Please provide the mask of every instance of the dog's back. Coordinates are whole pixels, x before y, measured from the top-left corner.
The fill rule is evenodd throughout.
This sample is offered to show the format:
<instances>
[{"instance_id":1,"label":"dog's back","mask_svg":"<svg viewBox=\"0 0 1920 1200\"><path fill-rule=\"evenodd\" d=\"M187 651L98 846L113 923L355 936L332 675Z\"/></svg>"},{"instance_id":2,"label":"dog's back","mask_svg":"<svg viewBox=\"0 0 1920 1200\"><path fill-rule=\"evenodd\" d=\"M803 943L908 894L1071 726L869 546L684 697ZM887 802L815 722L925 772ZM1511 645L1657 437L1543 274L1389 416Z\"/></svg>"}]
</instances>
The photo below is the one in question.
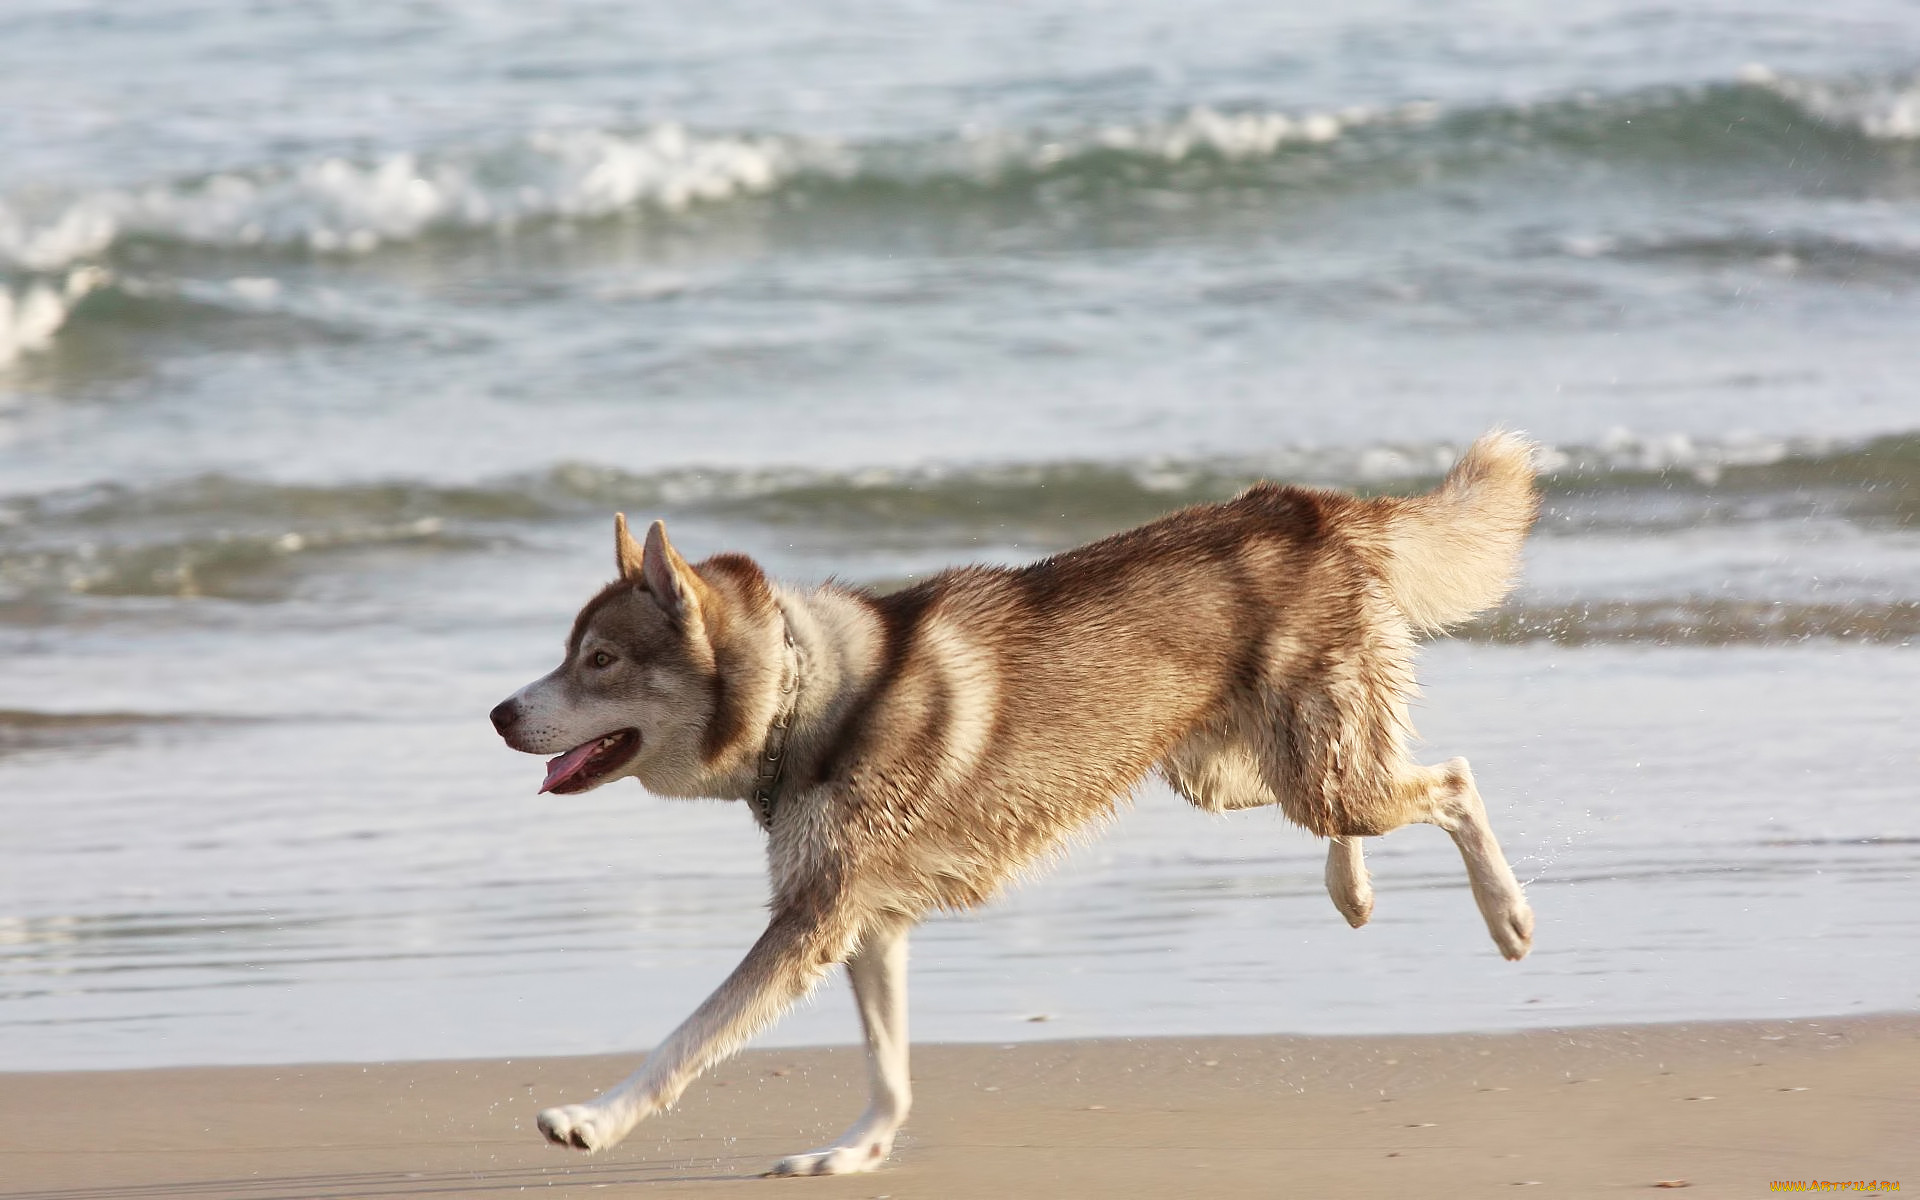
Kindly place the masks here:
<instances>
[{"instance_id":1,"label":"dog's back","mask_svg":"<svg viewBox=\"0 0 1920 1200\"><path fill-rule=\"evenodd\" d=\"M870 602L882 628L885 663L813 773L836 803L857 807L831 823L873 839L862 858L906 854L892 887L912 883L928 904L963 908L985 899L1014 871L1101 815L1156 767L1193 802L1213 810L1279 803L1292 819L1322 836L1369 832L1381 825L1404 742L1413 632L1462 618L1504 594L1534 508L1527 444L1508 434L1477 442L1437 491L1421 497L1364 499L1315 489L1261 483L1228 502L1193 507L1022 568L960 568Z\"/></svg>"}]
</instances>

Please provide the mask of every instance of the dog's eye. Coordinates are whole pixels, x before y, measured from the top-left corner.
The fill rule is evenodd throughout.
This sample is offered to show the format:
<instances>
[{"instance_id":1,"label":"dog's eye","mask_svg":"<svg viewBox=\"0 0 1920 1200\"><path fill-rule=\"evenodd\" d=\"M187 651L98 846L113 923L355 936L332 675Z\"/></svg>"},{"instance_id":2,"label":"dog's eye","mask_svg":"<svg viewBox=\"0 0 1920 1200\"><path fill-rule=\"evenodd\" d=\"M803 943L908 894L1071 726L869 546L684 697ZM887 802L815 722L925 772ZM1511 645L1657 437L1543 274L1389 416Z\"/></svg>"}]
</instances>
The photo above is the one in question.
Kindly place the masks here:
<instances>
[{"instance_id":1,"label":"dog's eye","mask_svg":"<svg viewBox=\"0 0 1920 1200\"><path fill-rule=\"evenodd\" d=\"M615 661L613 656L605 651L600 651L595 653L591 661L592 665L597 668L604 668L611 665Z\"/></svg>"}]
</instances>

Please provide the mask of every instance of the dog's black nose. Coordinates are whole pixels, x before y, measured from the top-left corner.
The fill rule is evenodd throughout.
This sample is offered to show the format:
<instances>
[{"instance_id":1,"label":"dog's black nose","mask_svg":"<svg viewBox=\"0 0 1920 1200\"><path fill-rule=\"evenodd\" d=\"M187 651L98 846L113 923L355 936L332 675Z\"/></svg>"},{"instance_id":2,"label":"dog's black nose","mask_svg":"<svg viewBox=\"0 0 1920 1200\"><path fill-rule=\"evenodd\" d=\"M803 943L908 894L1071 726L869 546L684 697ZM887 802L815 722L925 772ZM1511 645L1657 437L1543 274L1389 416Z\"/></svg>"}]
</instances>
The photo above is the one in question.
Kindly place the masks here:
<instances>
[{"instance_id":1,"label":"dog's black nose","mask_svg":"<svg viewBox=\"0 0 1920 1200\"><path fill-rule=\"evenodd\" d=\"M514 700L510 699L494 707L490 713L490 719L497 732L503 735L507 734L518 721L519 713Z\"/></svg>"}]
</instances>

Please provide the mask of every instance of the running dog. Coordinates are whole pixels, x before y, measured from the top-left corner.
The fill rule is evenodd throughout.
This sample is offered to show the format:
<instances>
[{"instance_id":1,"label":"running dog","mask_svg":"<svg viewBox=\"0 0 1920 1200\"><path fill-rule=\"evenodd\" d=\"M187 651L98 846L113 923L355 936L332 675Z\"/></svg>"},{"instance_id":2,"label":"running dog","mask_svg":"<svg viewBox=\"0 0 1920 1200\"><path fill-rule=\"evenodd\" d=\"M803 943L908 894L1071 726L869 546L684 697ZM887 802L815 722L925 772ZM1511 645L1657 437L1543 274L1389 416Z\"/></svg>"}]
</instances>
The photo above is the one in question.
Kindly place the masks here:
<instances>
[{"instance_id":1,"label":"running dog","mask_svg":"<svg viewBox=\"0 0 1920 1200\"><path fill-rule=\"evenodd\" d=\"M833 584L805 591L772 582L749 557L723 553L689 565L654 522L642 547L615 517L616 578L577 614L561 666L494 708L490 718L511 749L552 757L541 791L574 795L631 775L656 795L744 800L768 837L771 923L726 981L627 1080L594 1101L541 1111L537 1124L551 1142L592 1152L612 1146L809 991L834 964L846 964L866 1035L872 1102L832 1145L781 1160L772 1175L865 1172L885 1161L910 1105L906 1019L907 932L930 911L983 904L1011 877L1106 815L1153 770L1196 807L1215 812L1270 805L1330 844L1324 879L1337 909L1358 928L1374 904L1360 842L1417 821L1446 829L1461 850L1473 896L1502 955L1516 961L1530 950L1533 915L1496 839L1465 759L1421 767L1407 757L1415 633L1440 630L1496 603L1508 590L1537 507L1529 442L1499 431L1477 441L1432 494L1363 499L1331 491L1262 483L1223 503L1200 505L1020 568L961 566L889 595Z\"/></svg>"}]
</instances>

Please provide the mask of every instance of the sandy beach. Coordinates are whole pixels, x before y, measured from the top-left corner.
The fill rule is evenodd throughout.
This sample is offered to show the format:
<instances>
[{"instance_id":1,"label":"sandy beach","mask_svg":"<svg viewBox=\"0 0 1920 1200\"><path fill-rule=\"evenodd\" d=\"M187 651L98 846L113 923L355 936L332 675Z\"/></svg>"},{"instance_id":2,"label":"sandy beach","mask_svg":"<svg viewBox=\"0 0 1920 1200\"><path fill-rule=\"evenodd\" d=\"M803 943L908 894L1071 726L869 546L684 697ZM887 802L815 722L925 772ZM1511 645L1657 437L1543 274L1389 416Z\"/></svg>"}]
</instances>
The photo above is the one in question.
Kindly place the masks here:
<instances>
[{"instance_id":1,"label":"sandy beach","mask_svg":"<svg viewBox=\"0 0 1920 1200\"><path fill-rule=\"evenodd\" d=\"M778 1156L828 1138L860 1108L864 1073L854 1048L749 1051L698 1084L678 1111L647 1124L616 1150L591 1159L542 1145L531 1124L540 1106L591 1095L632 1065L631 1057L0 1074L0 1195L12 1200L210 1196L236 1200L495 1195L537 1188L546 1196L810 1194L823 1197L1254 1196L1436 1197L1498 1194L1533 1186L1541 1196L1605 1196L1685 1186L1698 1196L1758 1196L1776 1180L1887 1180L1920 1187L1920 1015L1773 1022L1685 1024L1480 1035L1360 1038L1261 1037L1117 1040L919 1048L915 1056L916 1112L893 1162L875 1175L789 1182L754 1178Z\"/></svg>"}]
</instances>

